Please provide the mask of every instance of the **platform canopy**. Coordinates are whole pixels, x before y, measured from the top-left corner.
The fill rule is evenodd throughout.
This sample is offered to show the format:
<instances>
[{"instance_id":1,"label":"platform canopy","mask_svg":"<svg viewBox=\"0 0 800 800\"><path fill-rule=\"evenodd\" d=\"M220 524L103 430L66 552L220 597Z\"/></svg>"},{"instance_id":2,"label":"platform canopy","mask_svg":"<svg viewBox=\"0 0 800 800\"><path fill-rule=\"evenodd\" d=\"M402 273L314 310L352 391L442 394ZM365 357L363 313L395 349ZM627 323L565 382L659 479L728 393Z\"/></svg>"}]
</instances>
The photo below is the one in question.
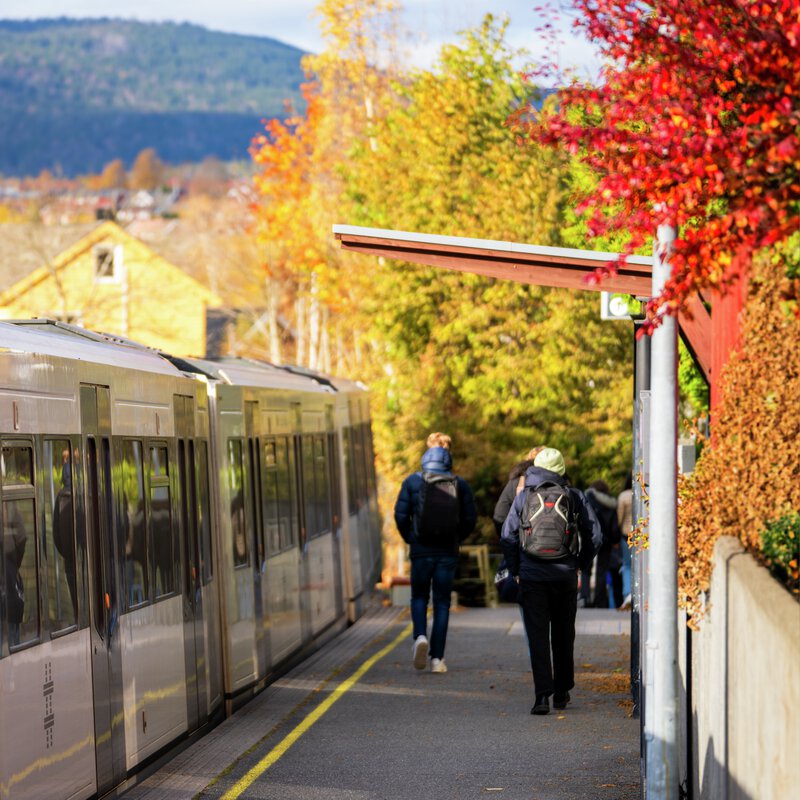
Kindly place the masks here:
<instances>
[{"instance_id":1,"label":"platform canopy","mask_svg":"<svg viewBox=\"0 0 800 800\"><path fill-rule=\"evenodd\" d=\"M333 234L344 250L528 284L585 291L603 291L649 298L652 291L652 258L648 256L630 256L618 266L616 274L605 277L600 281L592 280L597 269L620 260L619 254L595 251L525 244L512 242L410 232L345 225L333 225ZM680 314L679 321L682 338L708 381L711 368L710 316L699 297L694 297L690 315Z\"/></svg>"}]
</instances>

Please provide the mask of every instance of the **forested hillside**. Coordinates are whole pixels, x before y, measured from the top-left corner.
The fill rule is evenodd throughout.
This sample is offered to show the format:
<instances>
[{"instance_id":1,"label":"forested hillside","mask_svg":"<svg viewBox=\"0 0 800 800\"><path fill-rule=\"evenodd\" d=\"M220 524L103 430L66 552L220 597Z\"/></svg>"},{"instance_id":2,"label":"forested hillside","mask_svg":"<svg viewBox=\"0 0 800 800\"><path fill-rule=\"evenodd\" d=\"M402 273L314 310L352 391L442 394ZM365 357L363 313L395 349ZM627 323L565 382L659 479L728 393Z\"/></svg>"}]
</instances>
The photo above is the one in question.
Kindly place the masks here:
<instances>
[{"instance_id":1,"label":"forested hillside","mask_svg":"<svg viewBox=\"0 0 800 800\"><path fill-rule=\"evenodd\" d=\"M0 21L0 108L0 174L23 176L37 173L42 169L60 169L67 175L96 171L118 156L129 165L143 147L154 147L161 158L170 163L198 161L211 154L225 160L246 158L251 137L260 129L260 120L285 114L285 100L297 101L303 76L300 64L301 50L271 39L218 33L190 24L146 23L110 19Z\"/></svg>"}]
</instances>

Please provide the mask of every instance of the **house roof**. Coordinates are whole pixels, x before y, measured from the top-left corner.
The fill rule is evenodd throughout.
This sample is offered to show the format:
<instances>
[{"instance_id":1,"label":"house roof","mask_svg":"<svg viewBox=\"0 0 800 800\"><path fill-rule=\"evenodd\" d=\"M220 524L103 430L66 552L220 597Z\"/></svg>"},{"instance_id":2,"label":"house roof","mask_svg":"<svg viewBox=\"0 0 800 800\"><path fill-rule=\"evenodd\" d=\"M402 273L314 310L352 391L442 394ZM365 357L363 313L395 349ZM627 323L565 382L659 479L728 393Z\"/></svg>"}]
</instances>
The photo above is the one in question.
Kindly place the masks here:
<instances>
[{"instance_id":1,"label":"house roof","mask_svg":"<svg viewBox=\"0 0 800 800\"><path fill-rule=\"evenodd\" d=\"M38 223L0 223L0 294L43 265L50 264L67 248L100 226L99 221L90 223L61 226L49 226Z\"/></svg>"},{"instance_id":2,"label":"house roof","mask_svg":"<svg viewBox=\"0 0 800 800\"><path fill-rule=\"evenodd\" d=\"M30 265L25 272L16 271L17 276L16 280L0 282L0 304L7 304L66 266L99 243L107 239L151 250L148 244L133 236L114 222L107 221L91 226L75 239L78 226L68 226L73 235L71 244L67 244L57 253L53 254L40 248L27 248L27 264L37 263L31 271ZM187 274L187 279L193 280L197 285L200 294L204 295L207 302L212 305L218 305L221 301L217 295ZM181 268L156 253L165 263L184 272ZM58 237L54 236L48 243L48 248L55 248ZM2 276L5 280L5 269ZM38 255L38 263L34 261ZM34 235L39 235L38 229ZM44 226L35 226L37 229Z\"/></svg>"}]
</instances>

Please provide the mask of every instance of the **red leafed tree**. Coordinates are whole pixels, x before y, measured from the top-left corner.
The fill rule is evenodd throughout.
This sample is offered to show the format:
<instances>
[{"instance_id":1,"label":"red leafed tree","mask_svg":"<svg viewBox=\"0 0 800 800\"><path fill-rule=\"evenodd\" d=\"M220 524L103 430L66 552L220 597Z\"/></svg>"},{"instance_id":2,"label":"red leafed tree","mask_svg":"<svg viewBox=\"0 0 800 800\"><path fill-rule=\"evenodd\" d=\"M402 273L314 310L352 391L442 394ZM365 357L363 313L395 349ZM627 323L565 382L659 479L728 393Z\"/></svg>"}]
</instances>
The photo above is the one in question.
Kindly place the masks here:
<instances>
[{"instance_id":1,"label":"red leafed tree","mask_svg":"<svg viewBox=\"0 0 800 800\"><path fill-rule=\"evenodd\" d=\"M656 0L639 4L628 0L574 0L580 15L576 24L602 49L606 65L596 86L575 83L559 93L559 102L553 114L521 114L516 121L536 141L567 148L587 163L599 179L582 202L592 236L630 232L627 254L650 242L658 224L668 222L679 229L670 278L661 297L651 300L647 315L657 325L660 313L675 313L693 291L712 287L723 293L745 272L757 250L785 239L800 227L798 204L800 193L800 5L796 0ZM790 296L797 300L797 276L790 271L795 280L784 284Z\"/></svg>"}]
</instances>

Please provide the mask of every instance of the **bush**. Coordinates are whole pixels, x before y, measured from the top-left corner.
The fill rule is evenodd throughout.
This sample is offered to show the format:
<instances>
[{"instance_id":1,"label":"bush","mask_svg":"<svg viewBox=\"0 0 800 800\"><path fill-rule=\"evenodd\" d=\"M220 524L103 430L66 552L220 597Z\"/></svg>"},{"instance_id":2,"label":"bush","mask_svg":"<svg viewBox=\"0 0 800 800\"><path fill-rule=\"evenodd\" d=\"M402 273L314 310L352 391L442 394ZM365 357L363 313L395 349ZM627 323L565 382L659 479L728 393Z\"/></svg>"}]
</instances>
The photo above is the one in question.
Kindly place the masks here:
<instances>
[{"instance_id":1,"label":"bush","mask_svg":"<svg viewBox=\"0 0 800 800\"><path fill-rule=\"evenodd\" d=\"M703 593L709 589L714 545L720 535L735 535L756 558L778 562L771 532L764 537L765 521L791 518L800 507L800 387L800 321L781 307L781 282L785 266L776 267L766 256L754 265L743 315L738 350L732 355L721 376L719 401L712 411L712 445L705 447L693 474L681 481L678 537L680 598L694 628L701 618L705 607ZM780 562L790 566L792 557Z\"/></svg>"},{"instance_id":2,"label":"bush","mask_svg":"<svg viewBox=\"0 0 800 800\"><path fill-rule=\"evenodd\" d=\"M761 533L761 553L765 561L770 568L778 577L786 582L788 588L794 593L800 593L800 513L792 512L768 523Z\"/></svg>"}]
</instances>

